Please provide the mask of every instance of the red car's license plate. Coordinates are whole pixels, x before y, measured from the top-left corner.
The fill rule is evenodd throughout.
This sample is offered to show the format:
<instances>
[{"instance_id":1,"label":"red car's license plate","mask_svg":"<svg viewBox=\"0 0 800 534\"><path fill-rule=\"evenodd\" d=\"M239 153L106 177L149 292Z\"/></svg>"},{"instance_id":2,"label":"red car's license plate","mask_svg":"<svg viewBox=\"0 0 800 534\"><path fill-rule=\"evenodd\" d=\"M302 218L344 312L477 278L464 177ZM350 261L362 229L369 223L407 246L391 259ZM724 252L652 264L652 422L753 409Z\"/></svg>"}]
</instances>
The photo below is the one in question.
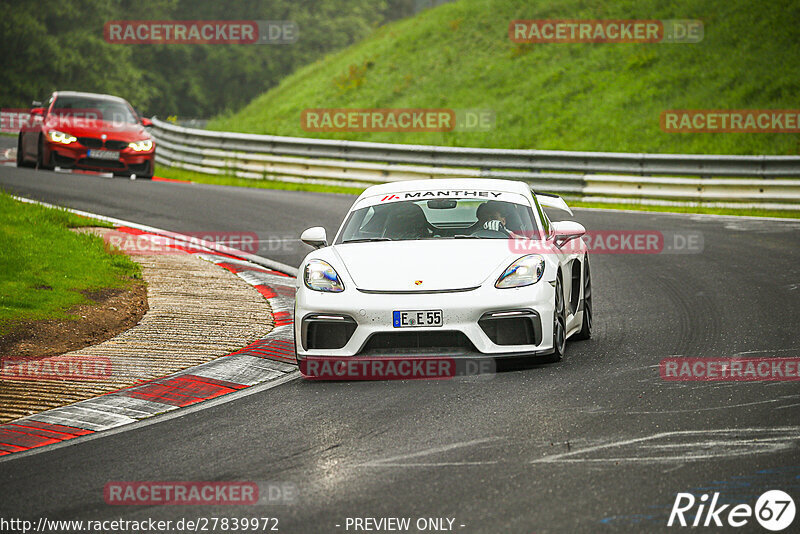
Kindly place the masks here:
<instances>
[{"instance_id":1,"label":"red car's license plate","mask_svg":"<svg viewBox=\"0 0 800 534\"><path fill-rule=\"evenodd\" d=\"M118 160L120 156L120 151L96 150L89 150L87 154L89 158L105 160Z\"/></svg>"}]
</instances>

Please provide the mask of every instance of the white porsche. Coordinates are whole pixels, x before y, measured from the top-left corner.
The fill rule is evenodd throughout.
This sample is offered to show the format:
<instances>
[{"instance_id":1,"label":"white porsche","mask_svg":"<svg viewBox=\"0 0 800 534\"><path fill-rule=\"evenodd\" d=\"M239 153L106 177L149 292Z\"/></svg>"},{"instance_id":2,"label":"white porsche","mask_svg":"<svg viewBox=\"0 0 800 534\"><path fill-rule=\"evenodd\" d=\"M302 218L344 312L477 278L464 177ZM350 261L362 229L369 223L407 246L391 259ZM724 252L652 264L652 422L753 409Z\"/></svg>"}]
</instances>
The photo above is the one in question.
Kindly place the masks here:
<instances>
[{"instance_id":1,"label":"white porsche","mask_svg":"<svg viewBox=\"0 0 800 534\"><path fill-rule=\"evenodd\" d=\"M536 357L549 362L562 359L567 338L589 339L592 328L591 280L587 250L581 238L585 227L574 221L551 222L542 207L552 207L572 213L560 197L535 193L523 182L485 179L432 179L376 185L365 190L353 204L332 242L328 242L325 229L317 226L302 232L301 241L316 248L302 262L298 276L295 309L295 341L297 358L333 358L442 355L471 358Z\"/></svg>"}]
</instances>

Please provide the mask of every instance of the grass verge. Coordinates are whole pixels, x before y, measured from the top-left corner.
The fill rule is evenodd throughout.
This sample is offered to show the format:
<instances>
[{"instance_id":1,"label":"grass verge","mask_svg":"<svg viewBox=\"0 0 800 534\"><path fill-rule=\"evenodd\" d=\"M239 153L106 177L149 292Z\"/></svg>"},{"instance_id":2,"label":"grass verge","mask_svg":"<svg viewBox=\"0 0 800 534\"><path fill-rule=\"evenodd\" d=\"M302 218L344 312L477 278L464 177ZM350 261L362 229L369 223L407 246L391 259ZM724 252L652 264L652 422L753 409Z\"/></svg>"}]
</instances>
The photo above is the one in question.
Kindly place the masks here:
<instances>
[{"instance_id":1,"label":"grass verge","mask_svg":"<svg viewBox=\"0 0 800 534\"><path fill-rule=\"evenodd\" d=\"M110 251L100 237L72 232L70 228L111 225L72 214L64 210L19 202L0 190L0 335L9 334L18 325L32 321L52 319L72 319L66 312L75 305L92 303L82 292L126 286L132 281L141 279L140 266L122 253Z\"/></svg>"},{"instance_id":2,"label":"grass verge","mask_svg":"<svg viewBox=\"0 0 800 534\"><path fill-rule=\"evenodd\" d=\"M796 45L800 40L799 10L797 1L787 0L760 3L741 0L654 0L620 1L550 0L460 0L422 11L415 16L380 27L366 39L297 70L237 112L224 114L209 121L208 129L237 132L397 143L455 146L660 153L714 154L800 154L800 134L790 133L668 133L660 128L661 111L693 109L796 109L800 85L800 57ZM691 44L647 43L564 43L516 44L508 37L509 22L518 19L701 19L705 29L702 42ZM481 109L495 113L496 126L485 131L406 132L312 132L304 129L300 117L304 110L317 108L446 108L456 110Z\"/></svg>"}]
</instances>

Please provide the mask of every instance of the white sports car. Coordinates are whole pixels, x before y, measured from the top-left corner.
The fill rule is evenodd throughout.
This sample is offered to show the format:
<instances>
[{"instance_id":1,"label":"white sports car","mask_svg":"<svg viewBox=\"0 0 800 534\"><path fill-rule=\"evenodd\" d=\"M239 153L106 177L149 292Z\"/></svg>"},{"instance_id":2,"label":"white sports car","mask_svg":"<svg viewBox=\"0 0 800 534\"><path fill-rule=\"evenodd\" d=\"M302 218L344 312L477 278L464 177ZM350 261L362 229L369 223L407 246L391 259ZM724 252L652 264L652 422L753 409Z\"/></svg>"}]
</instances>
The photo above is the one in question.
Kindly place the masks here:
<instances>
[{"instance_id":1,"label":"white sports car","mask_svg":"<svg viewBox=\"0 0 800 534\"><path fill-rule=\"evenodd\" d=\"M446 355L450 357L541 357L546 361L560 361L568 337L590 338L592 326L591 282L587 250L581 238L585 227L573 221L550 222L541 206L572 212L558 196L535 194L523 182L485 179L439 179L389 183L368 188L354 202L331 244L323 227L308 228L300 239L315 248L302 262L297 282L295 317L295 342L298 361L306 359Z\"/></svg>"}]
</instances>

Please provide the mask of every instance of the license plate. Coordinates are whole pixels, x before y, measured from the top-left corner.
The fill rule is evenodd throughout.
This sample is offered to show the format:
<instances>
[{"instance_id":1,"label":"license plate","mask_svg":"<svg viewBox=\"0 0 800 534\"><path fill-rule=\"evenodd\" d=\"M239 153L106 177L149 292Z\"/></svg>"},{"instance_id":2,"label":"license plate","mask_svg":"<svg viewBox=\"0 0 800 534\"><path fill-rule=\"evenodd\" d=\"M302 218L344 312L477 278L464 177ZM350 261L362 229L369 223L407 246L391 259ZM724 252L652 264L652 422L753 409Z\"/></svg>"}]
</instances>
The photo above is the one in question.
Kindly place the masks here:
<instances>
[{"instance_id":1,"label":"license plate","mask_svg":"<svg viewBox=\"0 0 800 534\"><path fill-rule=\"evenodd\" d=\"M414 327L437 327L443 325L443 317L442 310L414 310L410 311L393 311L393 325L395 328Z\"/></svg>"},{"instance_id":2,"label":"license plate","mask_svg":"<svg viewBox=\"0 0 800 534\"><path fill-rule=\"evenodd\" d=\"M94 150L89 150L87 154L89 158L105 160L118 160L120 156L120 151L98 150L92 149Z\"/></svg>"}]
</instances>

